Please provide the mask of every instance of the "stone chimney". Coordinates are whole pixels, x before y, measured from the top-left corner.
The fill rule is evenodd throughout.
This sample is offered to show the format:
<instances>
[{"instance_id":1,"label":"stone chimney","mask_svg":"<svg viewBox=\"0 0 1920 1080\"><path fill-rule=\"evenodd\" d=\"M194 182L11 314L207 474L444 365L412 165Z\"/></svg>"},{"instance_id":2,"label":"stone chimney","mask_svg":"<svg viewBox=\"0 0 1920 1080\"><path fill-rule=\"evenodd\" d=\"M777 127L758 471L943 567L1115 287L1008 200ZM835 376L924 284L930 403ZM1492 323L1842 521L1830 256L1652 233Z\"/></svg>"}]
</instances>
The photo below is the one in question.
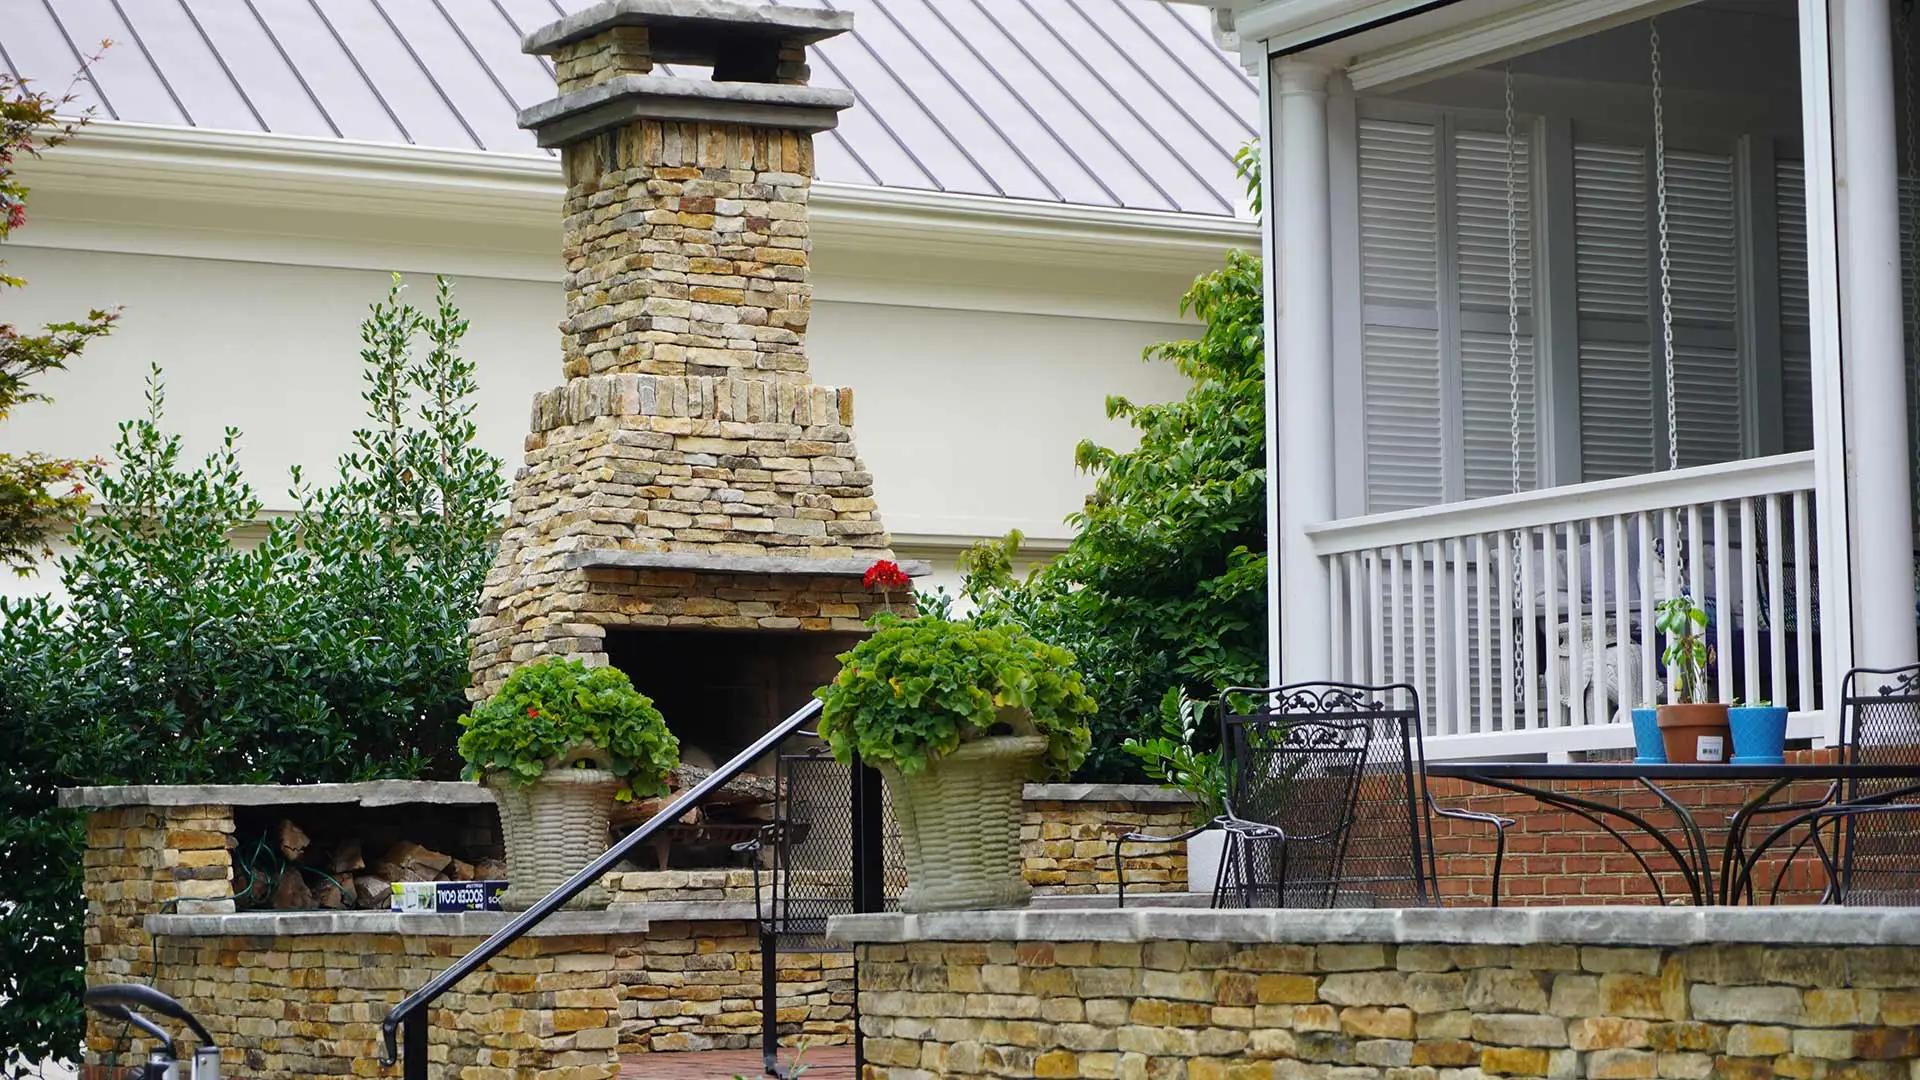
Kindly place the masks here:
<instances>
[{"instance_id":1,"label":"stone chimney","mask_svg":"<svg viewBox=\"0 0 1920 1080\"><path fill-rule=\"evenodd\" d=\"M538 395L502 543L472 630L473 696L489 694L514 666L548 653L619 665L657 702L683 741L720 757L745 745L833 675L833 655L855 640L884 599L861 586L866 568L893 555L852 437L852 391L812 384L803 343L810 309L808 208L814 132L831 128L852 94L807 85L806 46L851 28L849 13L712 0L609 0L529 35L525 50L553 58L560 96L522 112L519 122L561 153L566 184L563 248L567 264L562 386ZM711 78L657 74L655 63L711 69Z\"/></svg>"}]
</instances>

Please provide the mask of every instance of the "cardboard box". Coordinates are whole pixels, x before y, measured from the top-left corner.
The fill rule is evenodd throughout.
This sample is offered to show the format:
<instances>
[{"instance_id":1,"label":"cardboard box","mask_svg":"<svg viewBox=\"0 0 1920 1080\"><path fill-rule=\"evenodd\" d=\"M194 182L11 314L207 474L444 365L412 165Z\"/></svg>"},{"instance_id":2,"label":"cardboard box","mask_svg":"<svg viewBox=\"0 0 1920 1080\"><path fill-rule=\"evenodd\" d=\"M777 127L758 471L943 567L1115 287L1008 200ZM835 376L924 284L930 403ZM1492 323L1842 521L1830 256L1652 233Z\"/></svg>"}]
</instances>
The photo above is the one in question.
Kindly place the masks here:
<instances>
[{"instance_id":1,"label":"cardboard box","mask_svg":"<svg viewBox=\"0 0 1920 1080\"><path fill-rule=\"evenodd\" d=\"M449 913L471 911L501 911L500 901L508 883L504 881L457 881L453 882L393 882L390 911L406 914Z\"/></svg>"}]
</instances>

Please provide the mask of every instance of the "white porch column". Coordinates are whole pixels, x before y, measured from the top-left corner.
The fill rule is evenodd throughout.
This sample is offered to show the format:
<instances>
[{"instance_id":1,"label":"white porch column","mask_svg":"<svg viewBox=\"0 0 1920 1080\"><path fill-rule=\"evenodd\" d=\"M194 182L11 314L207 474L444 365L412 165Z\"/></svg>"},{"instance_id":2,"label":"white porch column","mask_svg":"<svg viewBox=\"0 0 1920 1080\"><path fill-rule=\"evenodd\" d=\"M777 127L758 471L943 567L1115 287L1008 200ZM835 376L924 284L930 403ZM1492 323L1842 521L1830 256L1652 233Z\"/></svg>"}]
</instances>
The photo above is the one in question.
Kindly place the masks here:
<instances>
[{"instance_id":1,"label":"white porch column","mask_svg":"<svg viewBox=\"0 0 1920 1080\"><path fill-rule=\"evenodd\" d=\"M1326 102L1330 68L1293 58L1275 60L1272 73L1279 176L1274 193L1279 204L1268 209L1275 223L1275 269L1278 286L1275 392L1280 439L1279 475L1280 669L1284 681L1322 679L1331 676L1330 578L1308 543L1305 527L1334 518L1334 392L1328 125Z\"/></svg>"},{"instance_id":2,"label":"white porch column","mask_svg":"<svg viewBox=\"0 0 1920 1080\"><path fill-rule=\"evenodd\" d=\"M1902 290L1890 5L1884 0L1831 0L1828 11L1836 16L1831 65L1838 99L1835 165L1839 218L1843 398L1855 663L1874 666L1900 665L1916 660L1914 568L1902 314Z\"/></svg>"}]
</instances>

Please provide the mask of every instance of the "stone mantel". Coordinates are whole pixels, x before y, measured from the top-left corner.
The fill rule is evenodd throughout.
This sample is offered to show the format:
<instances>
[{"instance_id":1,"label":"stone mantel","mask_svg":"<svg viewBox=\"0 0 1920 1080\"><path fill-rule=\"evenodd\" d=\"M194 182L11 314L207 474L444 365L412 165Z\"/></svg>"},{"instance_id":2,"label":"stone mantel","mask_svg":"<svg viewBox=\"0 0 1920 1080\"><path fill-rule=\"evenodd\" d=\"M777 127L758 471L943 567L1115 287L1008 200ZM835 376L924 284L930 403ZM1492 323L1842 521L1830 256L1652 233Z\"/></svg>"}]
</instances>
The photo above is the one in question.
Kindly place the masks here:
<instances>
[{"instance_id":1,"label":"stone mantel","mask_svg":"<svg viewBox=\"0 0 1920 1080\"><path fill-rule=\"evenodd\" d=\"M790 574L861 578L875 561L868 558L818 558L801 556L731 555L700 552L662 552L621 549L593 549L570 553L560 561L563 569L625 569L680 570L749 574ZM928 561L908 559L897 563L908 577L922 577L933 573Z\"/></svg>"},{"instance_id":2,"label":"stone mantel","mask_svg":"<svg viewBox=\"0 0 1920 1080\"><path fill-rule=\"evenodd\" d=\"M911 915L889 914L838 916L830 920L829 939L840 944L864 945L921 942L1092 942L1143 943L1159 941L1308 944L1471 945L1500 946L1558 945L1635 946L1669 948L1737 944L1849 947L1920 945L1920 911L1896 908L1675 908L1616 906L1519 909L1195 910L1170 909L977 911Z\"/></svg>"}]
</instances>

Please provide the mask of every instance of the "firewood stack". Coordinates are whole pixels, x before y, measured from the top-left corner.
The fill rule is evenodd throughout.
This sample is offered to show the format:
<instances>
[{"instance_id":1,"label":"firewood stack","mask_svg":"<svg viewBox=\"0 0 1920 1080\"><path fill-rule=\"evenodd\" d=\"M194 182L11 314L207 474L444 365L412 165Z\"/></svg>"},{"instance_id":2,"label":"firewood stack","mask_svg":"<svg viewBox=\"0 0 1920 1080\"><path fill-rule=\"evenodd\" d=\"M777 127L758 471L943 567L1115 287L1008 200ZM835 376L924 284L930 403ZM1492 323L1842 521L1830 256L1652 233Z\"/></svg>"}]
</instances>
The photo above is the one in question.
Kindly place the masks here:
<instances>
[{"instance_id":1,"label":"firewood stack","mask_svg":"<svg viewBox=\"0 0 1920 1080\"><path fill-rule=\"evenodd\" d=\"M390 844L371 862L366 857L361 836L347 836L323 848L316 848L307 833L290 819L280 819L256 843L241 843L236 853L236 898L241 909L271 908L281 910L349 909L388 910L393 882L505 880L507 870L503 861L489 856L469 862L406 838Z\"/></svg>"}]
</instances>

